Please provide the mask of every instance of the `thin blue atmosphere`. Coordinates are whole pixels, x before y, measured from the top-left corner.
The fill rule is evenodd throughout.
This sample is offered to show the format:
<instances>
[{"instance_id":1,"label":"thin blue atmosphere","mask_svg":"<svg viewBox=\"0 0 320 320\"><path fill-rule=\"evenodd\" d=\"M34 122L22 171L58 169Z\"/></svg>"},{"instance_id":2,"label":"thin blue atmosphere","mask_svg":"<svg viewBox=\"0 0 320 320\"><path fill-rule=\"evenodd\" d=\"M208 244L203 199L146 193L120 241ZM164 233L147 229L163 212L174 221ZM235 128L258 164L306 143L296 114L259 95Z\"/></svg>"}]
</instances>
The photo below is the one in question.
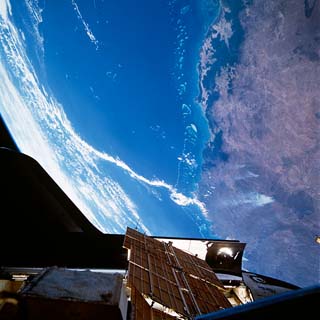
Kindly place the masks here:
<instances>
[{"instance_id":1,"label":"thin blue atmosphere","mask_svg":"<svg viewBox=\"0 0 320 320\"><path fill-rule=\"evenodd\" d=\"M62 181L62 187L91 221L104 232L121 233L127 226L136 227L151 234L196 237L212 237L205 206L197 198L197 184L200 178L203 148L209 137L208 124L200 106L196 101L199 93L197 67L201 43L206 31L201 6L191 1L98 1L71 0L67 1L31 1L12 3L14 26L19 30L21 45L21 60L30 74L28 79L18 79L20 66L9 60L11 78L17 81L17 89L34 122L40 138L48 144L53 161L48 165L48 154L33 151L22 139L17 138L17 143L21 150L36 158L54 178Z\"/></svg>"}]
</instances>

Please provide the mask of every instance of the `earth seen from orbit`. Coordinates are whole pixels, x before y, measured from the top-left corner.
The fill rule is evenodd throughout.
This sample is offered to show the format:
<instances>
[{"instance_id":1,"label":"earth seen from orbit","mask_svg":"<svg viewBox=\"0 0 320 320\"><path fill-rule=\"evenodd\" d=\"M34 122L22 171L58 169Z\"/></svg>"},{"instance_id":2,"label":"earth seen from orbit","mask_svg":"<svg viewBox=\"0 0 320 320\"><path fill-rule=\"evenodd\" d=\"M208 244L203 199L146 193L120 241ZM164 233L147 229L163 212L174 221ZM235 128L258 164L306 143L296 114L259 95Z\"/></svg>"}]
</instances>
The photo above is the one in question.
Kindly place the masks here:
<instances>
[{"instance_id":1,"label":"earth seen from orbit","mask_svg":"<svg viewBox=\"0 0 320 320\"><path fill-rule=\"evenodd\" d=\"M152 1L136 0L76 0L60 1L38 0L0 0L0 113L20 151L35 158L93 224L104 233L124 233L128 226L150 235L194 238L235 239L246 243L243 265L244 269L306 287L320 282L320 246L316 240L320 233L320 147L320 4L318 0L156 0Z\"/></svg>"}]
</instances>

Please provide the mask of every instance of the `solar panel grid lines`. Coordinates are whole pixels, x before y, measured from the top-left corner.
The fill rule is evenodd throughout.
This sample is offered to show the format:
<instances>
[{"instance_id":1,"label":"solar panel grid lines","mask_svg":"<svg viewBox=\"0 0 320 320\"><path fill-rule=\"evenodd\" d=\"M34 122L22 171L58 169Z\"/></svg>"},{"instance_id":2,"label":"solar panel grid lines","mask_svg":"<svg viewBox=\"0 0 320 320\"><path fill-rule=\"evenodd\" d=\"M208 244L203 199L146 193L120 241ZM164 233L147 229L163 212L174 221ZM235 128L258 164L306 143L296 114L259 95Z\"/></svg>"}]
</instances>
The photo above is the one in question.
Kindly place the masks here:
<instances>
[{"instance_id":1,"label":"solar panel grid lines","mask_svg":"<svg viewBox=\"0 0 320 320\"><path fill-rule=\"evenodd\" d=\"M145 299L143 295L135 287L131 287L131 300L133 306L131 320L163 320L182 319L186 319L185 317L174 314L173 310L168 309L164 306L159 305L158 308L152 307L149 304ZM171 310L171 314L169 314L170 312Z\"/></svg>"},{"instance_id":2,"label":"solar panel grid lines","mask_svg":"<svg viewBox=\"0 0 320 320\"><path fill-rule=\"evenodd\" d=\"M128 277L128 285L130 288L135 287L142 293L146 293L149 294L150 290L148 271L147 271L139 266L132 263L129 264Z\"/></svg>"},{"instance_id":3,"label":"solar panel grid lines","mask_svg":"<svg viewBox=\"0 0 320 320\"><path fill-rule=\"evenodd\" d=\"M133 319L136 320L152 320L152 317L150 307L140 292L135 288L137 287L132 286L131 289L131 300L133 307Z\"/></svg>"},{"instance_id":4,"label":"solar panel grid lines","mask_svg":"<svg viewBox=\"0 0 320 320\"><path fill-rule=\"evenodd\" d=\"M147 295L154 300L183 314L186 313L185 309L185 305L183 301L179 292L179 288L176 283L177 282L168 281L168 279L164 277L160 277L151 270L148 270L130 261L129 266L129 276L128 285L131 287L136 286L139 291ZM150 274L153 278L154 284L152 292L152 289L150 283Z\"/></svg>"},{"instance_id":5,"label":"solar panel grid lines","mask_svg":"<svg viewBox=\"0 0 320 320\"><path fill-rule=\"evenodd\" d=\"M206 262L194 256L188 254L181 250L177 248L173 248L179 260L181 266L183 267L184 271L190 274L194 274L198 277L204 279L206 279L212 282L215 282L217 286L221 287L223 290L223 286L212 269L208 266Z\"/></svg>"},{"instance_id":6,"label":"solar panel grid lines","mask_svg":"<svg viewBox=\"0 0 320 320\"><path fill-rule=\"evenodd\" d=\"M160 280L161 278L164 282L166 291L170 293L169 296L170 306L174 306L176 310L180 308L177 304L177 295L174 291L172 286L176 285L175 279L170 268L167 264L163 263L158 263L159 261L156 257L152 256L150 256L151 263L150 268L150 272L154 275L156 275L157 283L160 288ZM172 297L172 295L176 297L176 298Z\"/></svg>"},{"instance_id":7,"label":"solar panel grid lines","mask_svg":"<svg viewBox=\"0 0 320 320\"><path fill-rule=\"evenodd\" d=\"M135 253L135 249L132 249L131 258L129 262L129 265L133 264L137 266L138 267L145 269L146 271L156 275L164 280L175 284L175 277L174 277L172 272L172 268L161 260L154 256L148 255L150 263L147 265L146 261L148 261Z\"/></svg>"},{"instance_id":8,"label":"solar panel grid lines","mask_svg":"<svg viewBox=\"0 0 320 320\"><path fill-rule=\"evenodd\" d=\"M136 278L135 276L136 272L136 268L129 268L135 273L130 277L130 272L129 273L129 285L136 284L138 288L142 289L144 293L149 293L152 298L164 304L174 308L179 312L183 314L189 314L188 306L184 300L184 295L179 291L181 290L177 282L173 268L169 266L167 258L166 249L161 242L148 238L152 241L147 242L145 237L133 231L126 235L124 246L131 249L130 264L131 266L132 262L142 266L152 274L151 278L159 285L157 287L153 286L149 282L148 285L142 280L143 285L135 283L139 281L139 276L142 276L140 272ZM154 255L154 248L161 253L158 255ZM142 258L143 250L145 250L144 255L145 253L146 258ZM155 268L151 267L153 266L158 266ZM146 280L145 275L143 280ZM152 264L151 259L154 263Z\"/></svg>"},{"instance_id":9,"label":"solar panel grid lines","mask_svg":"<svg viewBox=\"0 0 320 320\"><path fill-rule=\"evenodd\" d=\"M177 317L169 315L169 314L162 312L160 310L153 308L151 309L152 319L153 320L168 320L177 319Z\"/></svg>"},{"instance_id":10,"label":"solar panel grid lines","mask_svg":"<svg viewBox=\"0 0 320 320\"><path fill-rule=\"evenodd\" d=\"M207 264L206 262L198 258L172 246L172 243L167 243L151 238L136 231L128 228L124 243L124 247L130 250L130 257L128 273L128 286L134 286L142 294L148 297L158 304L173 310L183 318L191 319L198 315L230 307L229 300L220 292L225 290L222 284Z\"/></svg>"},{"instance_id":11,"label":"solar panel grid lines","mask_svg":"<svg viewBox=\"0 0 320 320\"><path fill-rule=\"evenodd\" d=\"M202 313L208 313L214 310L218 310L230 307L230 304L226 297L220 292L218 288L200 280L188 275L187 274L187 279L189 283L192 288L194 296L195 296Z\"/></svg>"},{"instance_id":12,"label":"solar panel grid lines","mask_svg":"<svg viewBox=\"0 0 320 320\"><path fill-rule=\"evenodd\" d=\"M201 311L192 291L188 282L185 276L184 272L181 272L181 278L183 286L183 287L187 289L191 302L191 304L189 304L190 307L191 305L193 310L192 315L202 314L201 313ZM173 247L170 244L168 247L168 251L173 255L174 261L179 270L183 271L183 269L175 252Z\"/></svg>"}]
</instances>

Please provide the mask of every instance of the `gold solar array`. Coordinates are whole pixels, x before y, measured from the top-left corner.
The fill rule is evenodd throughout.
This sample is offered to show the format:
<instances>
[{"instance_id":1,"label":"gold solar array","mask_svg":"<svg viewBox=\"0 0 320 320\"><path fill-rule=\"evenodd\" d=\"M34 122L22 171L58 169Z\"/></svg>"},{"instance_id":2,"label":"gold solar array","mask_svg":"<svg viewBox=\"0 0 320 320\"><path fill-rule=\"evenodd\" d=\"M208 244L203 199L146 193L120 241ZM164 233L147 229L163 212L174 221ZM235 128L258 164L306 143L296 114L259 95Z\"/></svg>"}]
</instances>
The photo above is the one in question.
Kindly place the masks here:
<instances>
[{"instance_id":1,"label":"gold solar array","mask_svg":"<svg viewBox=\"0 0 320 320\"><path fill-rule=\"evenodd\" d=\"M134 287L132 287L131 290L131 301L133 306L132 310L133 316L134 319L145 320L152 320L151 312L149 304L146 301L140 292Z\"/></svg>"},{"instance_id":2,"label":"gold solar array","mask_svg":"<svg viewBox=\"0 0 320 320\"><path fill-rule=\"evenodd\" d=\"M129 266L127 280L128 286L139 292L142 295L149 297L151 301L162 307L175 312L186 318L192 318L197 315L212 312L232 306L222 292L224 288L222 284L206 262L181 250L176 248L169 244L156 240L128 227L124 242L124 247L130 250ZM153 317L155 319L159 318L154 316L159 312L152 309Z\"/></svg>"},{"instance_id":3,"label":"gold solar array","mask_svg":"<svg viewBox=\"0 0 320 320\"><path fill-rule=\"evenodd\" d=\"M161 310L153 308L148 304L140 292L134 287L132 288L131 289L131 299L133 307L131 319L146 320L171 320L176 319L176 316L173 316L168 314Z\"/></svg>"}]
</instances>

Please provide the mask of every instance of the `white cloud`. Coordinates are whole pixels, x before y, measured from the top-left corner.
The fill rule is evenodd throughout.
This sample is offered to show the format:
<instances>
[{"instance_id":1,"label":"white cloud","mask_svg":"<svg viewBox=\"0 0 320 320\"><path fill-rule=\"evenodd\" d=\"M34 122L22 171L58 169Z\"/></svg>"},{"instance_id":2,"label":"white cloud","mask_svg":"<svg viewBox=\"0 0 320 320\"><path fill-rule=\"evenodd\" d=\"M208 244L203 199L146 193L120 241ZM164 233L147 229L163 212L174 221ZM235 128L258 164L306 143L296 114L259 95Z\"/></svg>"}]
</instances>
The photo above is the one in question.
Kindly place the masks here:
<instances>
[{"instance_id":1,"label":"white cloud","mask_svg":"<svg viewBox=\"0 0 320 320\"><path fill-rule=\"evenodd\" d=\"M261 194L256 194L255 198L255 202L257 206L263 206L270 203L274 202L274 199L272 197Z\"/></svg>"},{"instance_id":2,"label":"white cloud","mask_svg":"<svg viewBox=\"0 0 320 320\"><path fill-rule=\"evenodd\" d=\"M196 125L192 123L191 125L190 123L190 126L195 133L197 133L198 130L197 129Z\"/></svg>"},{"instance_id":3,"label":"white cloud","mask_svg":"<svg viewBox=\"0 0 320 320\"><path fill-rule=\"evenodd\" d=\"M0 3L0 14L2 18L5 22L8 21L8 12L12 16L11 5L9 0L1 0Z\"/></svg>"},{"instance_id":4,"label":"white cloud","mask_svg":"<svg viewBox=\"0 0 320 320\"><path fill-rule=\"evenodd\" d=\"M254 207L260 207L271 203L275 201L272 197L262 194L254 192L249 193L236 196L231 199L224 202L225 207L226 206L233 206L246 205L250 205Z\"/></svg>"},{"instance_id":5,"label":"white cloud","mask_svg":"<svg viewBox=\"0 0 320 320\"><path fill-rule=\"evenodd\" d=\"M138 181L146 184L150 186L167 189L169 191L171 200L177 204L181 206L186 206L193 205L197 206L200 210L206 217L207 211L204 204L199 200L195 197L188 197L181 193L175 188L171 185L162 180L150 180L141 175L138 174L132 170L129 166L119 159L93 149L89 146L93 152L101 158L111 163L112 163L121 168L125 171L134 179Z\"/></svg>"},{"instance_id":6,"label":"white cloud","mask_svg":"<svg viewBox=\"0 0 320 320\"><path fill-rule=\"evenodd\" d=\"M72 0L72 4L76 13L78 18L81 22L82 23L86 33L90 40L95 46L98 51L99 46L99 42L98 41L91 30L88 23L85 21L83 17L75 0Z\"/></svg>"},{"instance_id":7,"label":"white cloud","mask_svg":"<svg viewBox=\"0 0 320 320\"><path fill-rule=\"evenodd\" d=\"M31 18L32 22L29 26L32 30L32 34L35 39L38 46L37 50L41 57L42 58L43 58L44 50L43 46L44 40L42 36L39 31L39 24L43 21L42 17L42 13L43 9L41 9L37 4L36 6L34 2L38 3L38 1L36 0L25 0L25 3L28 11Z\"/></svg>"}]
</instances>

